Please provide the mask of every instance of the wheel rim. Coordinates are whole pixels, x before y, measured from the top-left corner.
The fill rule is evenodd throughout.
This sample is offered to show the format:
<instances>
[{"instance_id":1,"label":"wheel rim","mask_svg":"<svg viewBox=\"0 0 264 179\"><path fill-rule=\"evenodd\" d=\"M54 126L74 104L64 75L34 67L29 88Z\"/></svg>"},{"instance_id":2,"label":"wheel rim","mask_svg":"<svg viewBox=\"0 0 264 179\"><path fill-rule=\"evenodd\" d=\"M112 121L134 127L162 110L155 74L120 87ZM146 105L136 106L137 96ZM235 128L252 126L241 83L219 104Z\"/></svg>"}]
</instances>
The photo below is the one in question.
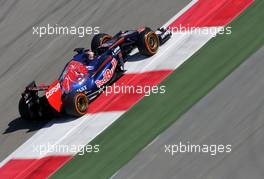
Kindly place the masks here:
<instances>
[{"instance_id":1,"label":"wheel rim","mask_svg":"<svg viewBox=\"0 0 264 179\"><path fill-rule=\"evenodd\" d=\"M158 39L156 35L154 34L152 33L154 32L151 32L147 34L146 43L147 47L151 53L156 53L158 46Z\"/></svg>"},{"instance_id":2,"label":"wheel rim","mask_svg":"<svg viewBox=\"0 0 264 179\"><path fill-rule=\"evenodd\" d=\"M86 97L87 96L80 95L78 97L77 95L76 103L77 111L82 114L85 113L86 113L88 106L88 101Z\"/></svg>"},{"instance_id":3,"label":"wheel rim","mask_svg":"<svg viewBox=\"0 0 264 179\"><path fill-rule=\"evenodd\" d=\"M101 41L101 45L105 43L106 42L111 39L111 37L107 35L106 37L105 35Z\"/></svg>"}]
</instances>

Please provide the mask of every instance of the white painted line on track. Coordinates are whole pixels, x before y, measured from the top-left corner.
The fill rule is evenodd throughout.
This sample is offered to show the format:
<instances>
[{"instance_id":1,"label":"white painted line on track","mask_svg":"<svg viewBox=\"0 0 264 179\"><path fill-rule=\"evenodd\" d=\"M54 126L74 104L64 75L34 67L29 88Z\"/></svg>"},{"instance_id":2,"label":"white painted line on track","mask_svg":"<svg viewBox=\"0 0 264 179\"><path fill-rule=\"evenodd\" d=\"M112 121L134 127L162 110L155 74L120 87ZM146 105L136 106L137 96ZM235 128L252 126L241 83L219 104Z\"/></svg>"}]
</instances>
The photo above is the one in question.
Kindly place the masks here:
<instances>
[{"instance_id":1,"label":"white painted line on track","mask_svg":"<svg viewBox=\"0 0 264 179\"><path fill-rule=\"evenodd\" d=\"M183 14L189 9L196 3L200 0L192 0L190 3L181 10L175 15L167 22L161 27L167 27L179 17Z\"/></svg>"},{"instance_id":2,"label":"white painted line on track","mask_svg":"<svg viewBox=\"0 0 264 179\"><path fill-rule=\"evenodd\" d=\"M52 155L73 155L76 153L55 153L57 152L49 153L47 152L42 154L33 151L33 145L45 145L48 143L52 144L71 145L83 145L87 144L119 118L126 111L121 111L117 112L103 112L95 114L88 114L80 118L73 120L69 120L63 121L63 119L52 121L48 123L45 127L41 129L11 154L6 159L0 163L0 167L2 166L11 159L15 159L19 158L23 159L30 158L39 158ZM143 73L141 72L169 69L174 70L187 60L192 55L199 49L209 40L212 38L212 35L202 35L182 33L174 33L173 37L165 44L161 47L156 55L150 58L142 60L130 62L127 63L126 67L129 73ZM168 25L198 1L197 0L193 1L164 25Z\"/></svg>"}]
</instances>

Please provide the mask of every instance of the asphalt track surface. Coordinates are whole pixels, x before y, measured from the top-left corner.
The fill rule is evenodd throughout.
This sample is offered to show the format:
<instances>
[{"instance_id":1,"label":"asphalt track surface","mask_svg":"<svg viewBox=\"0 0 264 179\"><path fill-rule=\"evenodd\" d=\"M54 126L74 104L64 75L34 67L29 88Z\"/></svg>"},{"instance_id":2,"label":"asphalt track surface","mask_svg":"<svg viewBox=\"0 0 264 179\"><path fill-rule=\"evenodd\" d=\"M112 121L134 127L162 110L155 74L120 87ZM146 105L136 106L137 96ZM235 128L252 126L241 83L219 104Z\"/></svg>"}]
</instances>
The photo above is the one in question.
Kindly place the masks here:
<instances>
[{"instance_id":1,"label":"asphalt track surface","mask_svg":"<svg viewBox=\"0 0 264 179\"><path fill-rule=\"evenodd\" d=\"M264 123L263 119L264 115L264 98L263 94L264 82L263 77L264 73L263 69L264 65L264 48L261 48L205 97L195 105L175 123L168 129L159 136L133 159L116 173L113 178L117 179L126 178L132 179L145 178L164 178L169 179L173 178L218 179L226 178L241 179L262 179L264 175L263 169L264 163L264 159L262 153L264 145L264 129ZM232 145L232 153L219 153L212 157L209 153L205 154L197 153L179 153L172 155L165 153L165 145L174 144L179 144L179 142L185 143L189 142L193 144L205 144L209 145L214 144Z\"/></svg>"},{"instance_id":2,"label":"asphalt track surface","mask_svg":"<svg viewBox=\"0 0 264 179\"><path fill-rule=\"evenodd\" d=\"M72 50L77 47L89 47L92 36L86 35L85 39L75 36L52 35L40 38L36 35L32 35L33 31L32 26L46 26L47 24L67 26L99 26L101 32L112 34L120 30L133 29L138 27L147 25L155 29L164 23L175 14L189 3L189 0L163 0L165 1L151 0L147 1L141 0L136 0L132 1L126 0L119 1L115 0L96 0L76 1L62 0L56 1L48 0L44 1L38 0L34 1L30 0L11 1L0 1L0 107L0 133L0 160L2 160L33 135L36 131L44 126L46 122L38 122L34 123L22 121L19 117L17 104L24 87L33 80L40 82L50 83L57 77L65 64L69 60L73 54Z\"/></svg>"}]
</instances>

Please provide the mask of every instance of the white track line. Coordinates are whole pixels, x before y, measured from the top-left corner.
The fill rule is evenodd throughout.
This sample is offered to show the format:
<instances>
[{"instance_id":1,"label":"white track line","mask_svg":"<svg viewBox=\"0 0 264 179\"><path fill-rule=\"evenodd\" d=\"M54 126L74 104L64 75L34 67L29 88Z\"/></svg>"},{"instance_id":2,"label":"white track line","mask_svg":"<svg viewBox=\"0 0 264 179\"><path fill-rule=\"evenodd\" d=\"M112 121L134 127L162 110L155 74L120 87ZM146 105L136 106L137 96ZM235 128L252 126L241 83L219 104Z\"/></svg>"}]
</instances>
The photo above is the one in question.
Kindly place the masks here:
<instances>
[{"instance_id":1,"label":"white track line","mask_svg":"<svg viewBox=\"0 0 264 179\"><path fill-rule=\"evenodd\" d=\"M197 0L192 0L190 3L181 10L168 21L161 27L167 27L179 17L183 14L189 9L196 3L199 1Z\"/></svg>"},{"instance_id":2,"label":"white track line","mask_svg":"<svg viewBox=\"0 0 264 179\"><path fill-rule=\"evenodd\" d=\"M49 122L46 126L41 129L0 163L0 167L2 166L11 159L16 159L39 158L52 155L73 155L76 153L62 152L45 152L40 154L38 151L34 151L34 146L51 144L64 145L86 145L122 115L126 111L121 111L119 112L103 112L95 114L88 114L80 118L70 121L65 121L62 119ZM129 73L134 73L166 69L170 69L174 70L187 60L192 55L205 44L208 40L212 38L212 35L201 35L195 34L191 35L186 33L175 33L172 38L165 45L161 47L157 54L153 57L140 61L132 62L128 62L126 66ZM197 0L193 1L164 25L166 26L172 22L197 2Z\"/></svg>"},{"instance_id":3,"label":"white track line","mask_svg":"<svg viewBox=\"0 0 264 179\"><path fill-rule=\"evenodd\" d=\"M52 155L73 155L76 153L56 151L58 152L47 152L41 153L33 148L37 146L47 146L48 144L55 145L83 145L87 144L121 116L126 111L121 111L119 112L103 112L95 114L88 114L80 118L73 120L67 120L59 119L51 122L41 129L17 149L3 161L1 162L0 166L2 166L11 159L18 158L39 158ZM131 62L127 65L128 72L135 72L152 71L162 69L175 69L183 63L200 48L213 36L211 35L193 35L182 33L178 35L174 35L172 39L166 45L161 48L156 56L143 61Z\"/></svg>"}]
</instances>

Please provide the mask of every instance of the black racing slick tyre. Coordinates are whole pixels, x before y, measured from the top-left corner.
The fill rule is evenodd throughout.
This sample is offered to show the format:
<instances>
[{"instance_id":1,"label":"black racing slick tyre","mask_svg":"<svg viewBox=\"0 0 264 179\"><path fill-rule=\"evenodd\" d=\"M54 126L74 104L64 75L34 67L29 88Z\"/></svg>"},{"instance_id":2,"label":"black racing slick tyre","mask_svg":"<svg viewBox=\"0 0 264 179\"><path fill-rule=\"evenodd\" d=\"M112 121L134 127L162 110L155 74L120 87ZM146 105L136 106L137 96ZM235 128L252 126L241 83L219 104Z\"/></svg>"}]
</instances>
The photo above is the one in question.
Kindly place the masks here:
<instances>
[{"instance_id":1,"label":"black racing slick tyre","mask_svg":"<svg viewBox=\"0 0 264 179\"><path fill-rule=\"evenodd\" d=\"M84 93L71 93L73 94L68 94L63 100L63 104L65 113L70 116L79 117L85 115L88 111L89 101L87 97Z\"/></svg>"},{"instance_id":2,"label":"black racing slick tyre","mask_svg":"<svg viewBox=\"0 0 264 179\"><path fill-rule=\"evenodd\" d=\"M19 109L19 112L22 119L30 119L30 116L28 107L24 99L22 97L19 102L19 107L18 105Z\"/></svg>"},{"instance_id":3,"label":"black racing slick tyre","mask_svg":"<svg viewBox=\"0 0 264 179\"><path fill-rule=\"evenodd\" d=\"M156 33L149 28L145 28L145 30L141 32L140 31L137 47L138 45L138 47L140 54L144 55L149 57L152 56L157 53L157 51L159 47L159 39Z\"/></svg>"},{"instance_id":4,"label":"black racing slick tyre","mask_svg":"<svg viewBox=\"0 0 264 179\"><path fill-rule=\"evenodd\" d=\"M39 117L38 113L37 109L38 110L36 106L35 105L30 107L29 108L29 103L28 105L22 97L19 102L19 107L18 105L20 116L21 118L25 120L33 120Z\"/></svg>"},{"instance_id":5,"label":"black racing slick tyre","mask_svg":"<svg viewBox=\"0 0 264 179\"><path fill-rule=\"evenodd\" d=\"M96 51L98 47L102 45L104 43L113 38L112 37L112 36L109 35L104 33L98 33L100 34L96 34L93 38L91 43L91 47L92 51Z\"/></svg>"}]
</instances>

